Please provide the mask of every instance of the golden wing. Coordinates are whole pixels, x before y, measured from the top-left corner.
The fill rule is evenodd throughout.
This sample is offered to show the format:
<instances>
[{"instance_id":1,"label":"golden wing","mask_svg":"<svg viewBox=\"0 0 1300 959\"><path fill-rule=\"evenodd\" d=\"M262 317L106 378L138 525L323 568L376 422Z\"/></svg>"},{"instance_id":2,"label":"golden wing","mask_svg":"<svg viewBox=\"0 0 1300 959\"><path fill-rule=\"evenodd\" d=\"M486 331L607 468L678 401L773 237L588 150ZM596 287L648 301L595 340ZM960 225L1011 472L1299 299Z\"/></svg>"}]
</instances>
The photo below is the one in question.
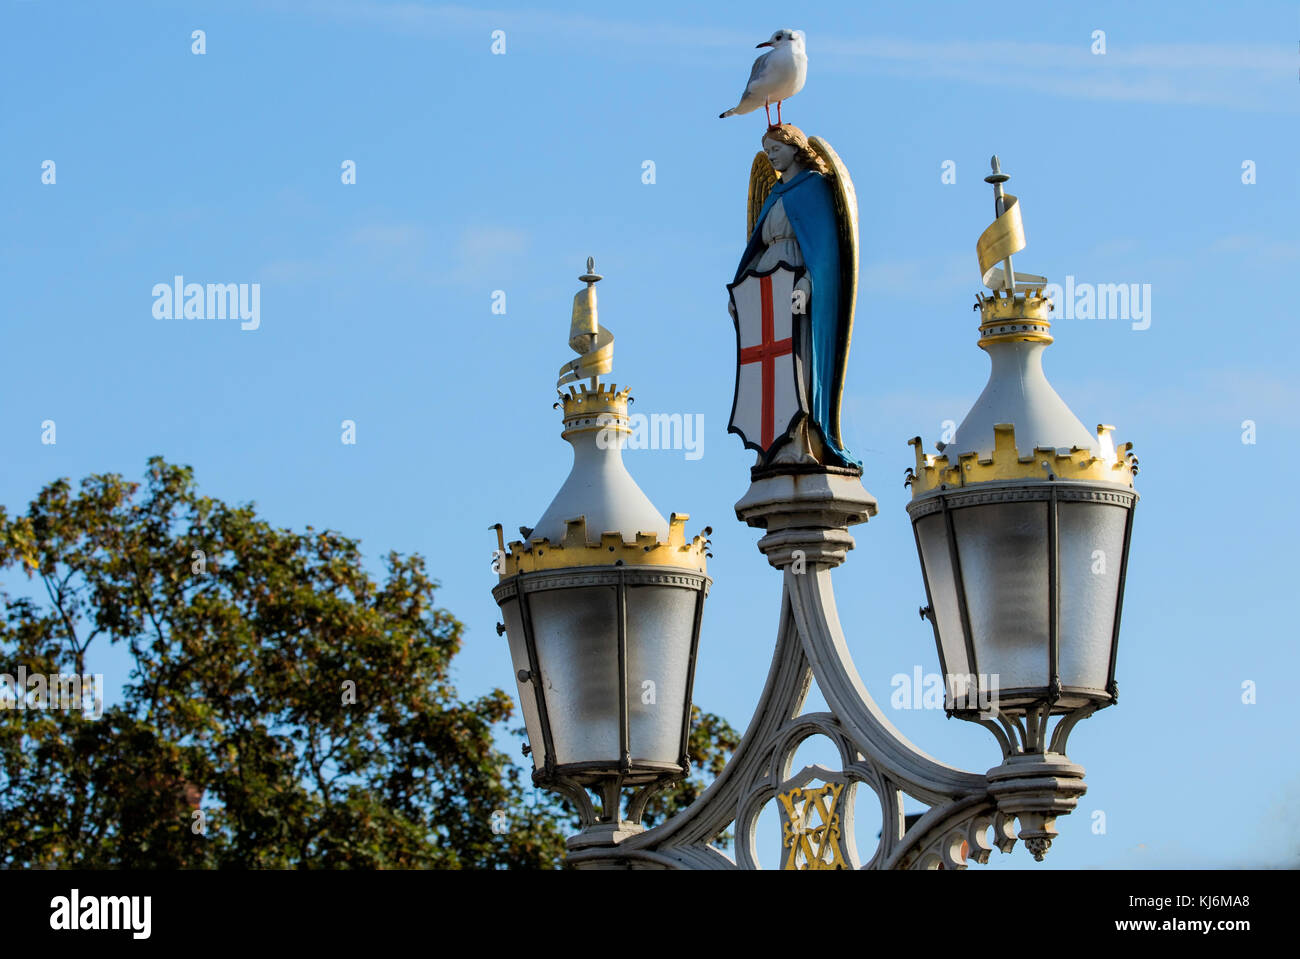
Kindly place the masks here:
<instances>
[{"instance_id":1,"label":"golden wing","mask_svg":"<svg viewBox=\"0 0 1300 959\"><path fill-rule=\"evenodd\" d=\"M845 304L845 330L844 355L846 360L851 340L856 300L859 267L858 208L855 189L847 169L831 146L822 138L813 135L808 142L830 170L840 236L841 293ZM834 422L831 426L836 440L841 439L840 410L843 393L843 376L841 376L833 406ZM751 173L751 192L754 177Z\"/></svg>"},{"instance_id":2,"label":"golden wing","mask_svg":"<svg viewBox=\"0 0 1300 959\"><path fill-rule=\"evenodd\" d=\"M747 244L752 235L760 212L773 186L778 182L780 175L773 167L765 152L758 151L751 166L749 184L746 239Z\"/></svg>"}]
</instances>

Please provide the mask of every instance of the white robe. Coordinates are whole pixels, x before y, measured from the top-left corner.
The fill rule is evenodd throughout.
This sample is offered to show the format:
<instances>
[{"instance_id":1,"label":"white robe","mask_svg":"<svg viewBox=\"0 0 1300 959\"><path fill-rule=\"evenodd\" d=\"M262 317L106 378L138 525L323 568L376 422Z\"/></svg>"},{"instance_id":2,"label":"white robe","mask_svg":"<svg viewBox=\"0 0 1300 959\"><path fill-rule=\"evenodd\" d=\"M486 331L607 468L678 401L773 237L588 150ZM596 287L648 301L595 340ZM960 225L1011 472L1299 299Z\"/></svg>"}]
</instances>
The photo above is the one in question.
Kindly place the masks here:
<instances>
[{"instance_id":1,"label":"white robe","mask_svg":"<svg viewBox=\"0 0 1300 959\"><path fill-rule=\"evenodd\" d=\"M760 273L773 269L782 261L794 268L804 267L804 261L794 230L784 210L783 198L778 198L769 210L761 226L760 233L764 248L746 267ZM811 410L811 401L805 369L811 348L810 336L811 290L807 273L796 282L795 289L803 291L805 312L800 339L795 352L795 372L799 390L807 407Z\"/></svg>"}]
</instances>

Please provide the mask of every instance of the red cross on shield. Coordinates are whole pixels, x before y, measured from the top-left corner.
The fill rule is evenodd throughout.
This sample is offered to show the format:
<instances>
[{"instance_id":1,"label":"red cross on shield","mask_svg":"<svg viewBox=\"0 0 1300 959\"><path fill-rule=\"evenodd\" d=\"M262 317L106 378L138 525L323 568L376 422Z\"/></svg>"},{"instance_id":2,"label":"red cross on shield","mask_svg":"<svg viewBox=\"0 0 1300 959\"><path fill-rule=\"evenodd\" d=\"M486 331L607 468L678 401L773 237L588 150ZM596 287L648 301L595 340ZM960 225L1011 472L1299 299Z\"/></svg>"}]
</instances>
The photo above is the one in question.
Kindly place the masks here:
<instances>
[{"instance_id":1,"label":"red cross on shield","mask_svg":"<svg viewBox=\"0 0 1300 959\"><path fill-rule=\"evenodd\" d=\"M792 301L794 286L802 273L783 263L764 273L749 271L739 281L728 286L735 311L738 351L737 378L729 431L740 435L746 446L765 454L787 433L798 415L807 411L802 392L798 389L795 362L795 344L805 317L794 312Z\"/></svg>"}]
</instances>

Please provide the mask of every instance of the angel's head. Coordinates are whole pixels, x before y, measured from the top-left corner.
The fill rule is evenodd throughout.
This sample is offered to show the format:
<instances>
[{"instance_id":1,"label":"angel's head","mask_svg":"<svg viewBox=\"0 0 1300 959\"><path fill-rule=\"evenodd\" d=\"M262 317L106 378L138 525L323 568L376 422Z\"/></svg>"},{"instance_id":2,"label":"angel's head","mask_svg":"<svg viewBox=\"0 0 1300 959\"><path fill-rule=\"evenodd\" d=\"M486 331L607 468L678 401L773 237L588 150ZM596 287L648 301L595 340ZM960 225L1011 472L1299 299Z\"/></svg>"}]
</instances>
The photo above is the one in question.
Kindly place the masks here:
<instances>
[{"instance_id":1,"label":"angel's head","mask_svg":"<svg viewBox=\"0 0 1300 959\"><path fill-rule=\"evenodd\" d=\"M820 156L813 150L802 130L791 124L782 124L769 127L762 140L763 149L775 170L784 176L796 175L807 168L826 175L828 170Z\"/></svg>"}]
</instances>

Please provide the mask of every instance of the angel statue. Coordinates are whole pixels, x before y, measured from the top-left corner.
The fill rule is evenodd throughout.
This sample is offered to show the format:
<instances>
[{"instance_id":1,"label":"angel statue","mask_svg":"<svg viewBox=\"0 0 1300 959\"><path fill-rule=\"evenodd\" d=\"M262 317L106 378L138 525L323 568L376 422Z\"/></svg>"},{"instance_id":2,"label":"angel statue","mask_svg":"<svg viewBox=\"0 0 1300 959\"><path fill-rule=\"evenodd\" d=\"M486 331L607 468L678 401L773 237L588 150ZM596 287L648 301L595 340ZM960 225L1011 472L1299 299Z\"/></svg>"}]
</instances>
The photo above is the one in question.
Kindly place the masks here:
<instances>
[{"instance_id":1,"label":"angel statue","mask_svg":"<svg viewBox=\"0 0 1300 959\"><path fill-rule=\"evenodd\" d=\"M796 125L770 125L751 167L748 204L748 241L732 283L729 307L738 332L738 374L730 432L735 432L760 455L757 467L786 463L857 468L861 465L845 448L841 437L840 408L854 313L858 267L857 204L850 176L833 149L820 137L807 137Z\"/></svg>"}]
</instances>

